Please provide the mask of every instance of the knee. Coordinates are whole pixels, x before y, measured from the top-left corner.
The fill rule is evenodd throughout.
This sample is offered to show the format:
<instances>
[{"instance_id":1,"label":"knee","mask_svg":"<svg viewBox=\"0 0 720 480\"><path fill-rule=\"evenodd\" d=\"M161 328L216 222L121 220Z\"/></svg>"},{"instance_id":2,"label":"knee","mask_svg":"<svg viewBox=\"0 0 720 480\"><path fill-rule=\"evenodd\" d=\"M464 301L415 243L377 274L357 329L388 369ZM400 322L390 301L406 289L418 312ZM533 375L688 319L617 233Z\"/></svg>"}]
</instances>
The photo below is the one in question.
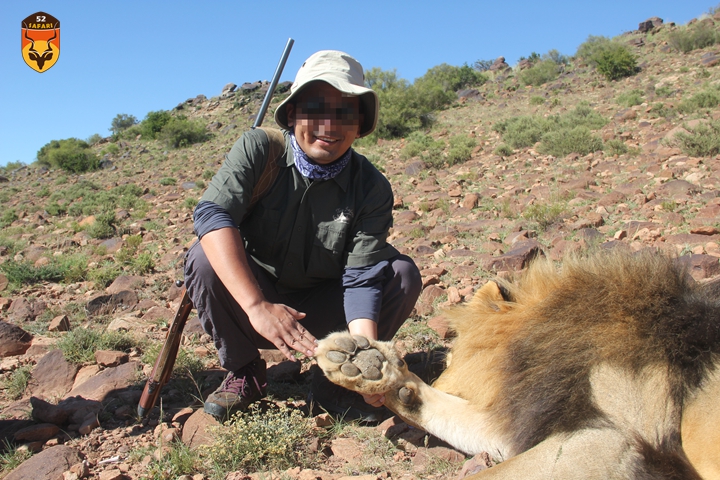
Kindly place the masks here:
<instances>
[{"instance_id":1,"label":"knee","mask_svg":"<svg viewBox=\"0 0 720 480\"><path fill-rule=\"evenodd\" d=\"M422 289L422 279L419 269L411 258L405 255L399 255L392 263L392 267L396 278L399 278L401 289L405 295L416 300Z\"/></svg>"},{"instance_id":2,"label":"knee","mask_svg":"<svg viewBox=\"0 0 720 480\"><path fill-rule=\"evenodd\" d=\"M184 272L185 276L185 282L188 287L199 282L207 282L216 277L215 271L210 264L201 245L198 242L190 248L186 255Z\"/></svg>"}]
</instances>

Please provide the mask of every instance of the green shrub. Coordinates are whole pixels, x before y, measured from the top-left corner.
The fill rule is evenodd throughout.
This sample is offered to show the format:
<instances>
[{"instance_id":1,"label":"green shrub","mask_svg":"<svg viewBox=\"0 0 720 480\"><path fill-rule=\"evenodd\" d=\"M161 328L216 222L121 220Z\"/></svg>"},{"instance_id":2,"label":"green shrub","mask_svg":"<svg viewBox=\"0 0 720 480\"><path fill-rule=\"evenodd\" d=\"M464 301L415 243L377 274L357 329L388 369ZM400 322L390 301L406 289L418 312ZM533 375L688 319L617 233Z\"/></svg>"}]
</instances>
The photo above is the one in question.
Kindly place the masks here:
<instances>
[{"instance_id":1,"label":"green shrub","mask_svg":"<svg viewBox=\"0 0 720 480\"><path fill-rule=\"evenodd\" d=\"M115 235L115 230L116 218L114 212L103 212L95 216L95 222L94 222L86 227L85 232L92 238L100 239L109 238Z\"/></svg>"},{"instance_id":2,"label":"green shrub","mask_svg":"<svg viewBox=\"0 0 720 480\"><path fill-rule=\"evenodd\" d=\"M531 67L519 73L519 80L524 85L540 86L541 85L554 80L558 77L559 73L558 64L554 61L550 59L546 59L538 62Z\"/></svg>"},{"instance_id":3,"label":"green shrub","mask_svg":"<svg viewBox=\"0 0 720 480\"><path fill-rule=\"evenodd\" d=\"M203 170L202 178L205 180L211 180L213 177L215 173L213 171L209 170L205 170L204 172Z\"/></svg>"},{"instance_id":4,"label":"green shrub","mask_svg":"<svg viewBox=\"0 0 720 480\"><path fill-rule=\"evenodd\" d=\"M100 152L103 154L117 155L120 151L119 146L115 143L110 143Z\"/></svg>"},{"instance_id":5,"label":"green shrub","mask_svg":"<svg viewBox=\"0 0 720 480\"><path fill-rule=\"evenodd\" d=\"M467 135L457 135L450 138L449 145L450 146L447 159L449 165L451 166L455 164L465 162L471 158L473 149L477 146L477 140L474 138Z\"/></svg>"},{"instance_id":6,"label":"green shrub","mask_svg":"<svg viewBox=\"0 0 720 480\"><path fill-rule=\"evenodd\" d=\"M616 99L616 101L618 104L629 108L630 107L642 104L644 100L643 95L643 91L638 89L634 89L634 90L620 94Z\"/></svg>"},{"instance_id":7,"label":"green shrub","mask_svg":"<svg viewBox=\"0 0 720 480\"><path fill-rule=\"evenodd\" d=\"M18 219L18 216L14 208L8 208L3 210L2 214L0 214L0 228L4 228L4 227L8 226Z\"/></svg>"},{"instance_id":8,"label":"green shrub","mask_svg":"<svg viewBox=\"0 0 720 480\"><path fill-rule=\"evenodd\" d=\"M626 46L618 43L611 43L607 48L600 51L595 58L598 72L604 76L608 80L612 81L625 77L634 75L637 71L637 59Z\"/></svg>"},{"instance_id":9,"label":"green shrub","mask_svg":"<svg viewBox=\"0 0 720 480\"><path fill-rule=\"evenodd\" d=\"M102 136L96 133L92 135L85 141L90 145L93 146L100 142L103 138Z\"/></svg>"},{"instance_id":10,"label":"green shrub","mask_svg":"<svg viewBox=\"0 0 720 480\"><path fill-rule=\"evenodd\" d=\"M655 90L655 95L659 97L667 97L671 96L674 92L669 86L665 85L664 85L656 89Z\"/></svg>"},{"instance_id":11,"label":"green shrub","mask_svg":"<svg viewBox=\"0 0 720 480\"><path fill-rule=\"evenodd\" d=\"M98 331L86 328L78 328L70 331L59 340L55 346L62 351L66 361L77 364L90 363L95 363L94 353L98 350L114 350L128 352L139 343L128 334L122 332L112 331L98 332Z\"/></svg>"},{"instance_id":12,"label":"green shrub","mask_svg":"<svg viewBox=\"0 0 720 480\"><path fill-rule=\"evenodd\" d=\"M414 132L408 135L406 145L401 152L401 158L406 159L414 157L419 157L424 161L433 164L441 162L442 153L447 145L441 140L434 140L431 136L418 132Z\"/></svg>"},{"instance_id":13,"label":"green shrub","mask_svg":"<svg viewBox=\"0 0 720 480\"><path fill-rule=\"evenodd\" d=\"M595 58L598 53L606 48L612 42L609 38L602 36L598 36L590 35L585 42L580 45L575 55L576 57L580 58L590 65L595 66L596 62Z\"/></svg>"},{"instance_id":14,"label":"green shrub","mask_svg":"<svg viewBox=\"0 0 720 480\"><path fill-rule=\"evenodd\" d=\"M720 35L711 24L703 22L699 22L691 26L682 27L670 33L668 37L668 42L671 47L682 53L687 53L693 50L712 46L720 41Z\"/></svg>"},{"instance_id":15,"label":"green shrub","mask_svg":"<svg viewBox=\"0 0 720 480\"><path fill-rule=\"evenodd\" d=\"M628 76L634 75L637 71L637 61L635 57L625 45L602 36L591 36L577 49L576 57L580 57L590 65L594 66L600 74L604 76L609 80L616 80Z\"/></svg>"},{"instance_id":16,"label":"green shrub","mask_svg":"<svg viewBox=\"0 0 720 480\"><path fill-rule=\"evenodd\" d=\"M695 94L688 99L681 102L678 106L678 110L683 113L692 113L700 109L711 109L720 105L720 88L716 87L710 87Z\"/></svg>"},{"instance_id":17,"label":"green shrub","mask_svg":"<svg viewBox=\"0 0 720 480\"><path fill-rule=\"evenodd\" d=\"M512 155L514 152L513 148L509 146L506 144L502 144L496 148L493 152L496 155L504 157Z\"/></svg>"},{"instance_id":18,"label":"green shrub","mask_svg":"<svg viewBox=\"0 0 720 480\"><path fill-rule=\"evenodd\" d=\"M693 127L685 127L689 133L680 132L676 133L673 141L686 155L696 157L708 157L716 155L720 153L720 120L716 120L706 123L701 123Z\"/></svg>"},{"instance_id":19,"label":"green shrub","mask_svg":"<svg viewBox=\"0 0 720 480\"><path fill-rule=\"evenodd\" d=\"M93 269L89 270L87 274L87 279L95 284L96 288L104 289L112 283L122 272L121 267L112 262L105 261Z\"/></svg>"},{"instance_id":20,"label":"green shrub","mask_svg":"<svg viewBox=\"0 0 720 480\"><path fill-rule=\"evenodd\" d=\"M2 386L5 391L6 396L11 400L17 400L23 396L28 386L31 375L32 367L28 366L24 366L15 370L2 382Z\"/></svg>"},{"instance_id":21,"label":"green shrub","mask_svg":"<svg viewBox=\"0 0 720 480\"><path fill-rule=\"evenodd\" d=\"M189 197L184 200L183 204L184 208L191 210L195 208L198 203L198 199L194 197Z\"/></svg>"},{"instance_id":22,"label":"green shrub","mask_svg":"<svg viewBox=\"0 0 720 480\"><path fill-rule=\"evenodd\" d=\"M603 149L611 155L621 155L627 153L629 149L623 141L619 139L612 139L605 142Z\"/></svg>"},{"instance_id":23,"label":"green shrub","mask_svg":"<svg viewBox=\"0 0 720 480\"><path fill-rule=\"evenodd\" d=\"M545 103L545 98L540 96L531 96L529 100L529 104L532 105L541 105Z\"/></svg>"},{"instance_id":24,"label":"green shrub","mask_svg":"<svg viewBox=\"0 0 720 480\"><path fill-rule=\"evenodd\" d=\"M87 142L74 138L60 140L53 140L42 147L37 154L37 159L39 164L55 168L59 168L74 173L80 173L88 171L95 170L99 167L99 159L91 149Z\"/></svg>"},{"instance_id":25,"label":"green shrub","mask_svg":"<svg viewBox=\"0 0 720 480\"><path fill-rule=\"evenodd\" d=\"M162 140L170 148L182 148L187 147L193 144L205 142L210 136L204 125L198 121L190 120L183 116L177 117L172 117L163 127L161 131L156 137Z\"/></svg>"},{"instance_id":26,"label":"green shrub","mask_svg":"<svg viewBox=\"0 0 720 480\"><path fill-rule=\"evenodd\" d=\"M430 127L434 121L433 112L444 108L457 99L456 90L466 87L480 85L487 81L487 76L466 65L458 67L443 64L432 68L423 76L419 78L411 85L405 80L398 77L396 71L384 71L377 67L365 72L365 84L377 93L381 106L376 131L371 137L370 142L377 138L395 138L404 137L416 130Z\"/></svg>"},{"instance_id":27,"label":"green shrub","mask_svg":"<svg viewBox=\"0 0 720 480\"><path fill-rule=\"evenodd\" d=\"M541 144L538 150L542 153L559 157L574 153L585 155L595 151L602 150L603 145L602 141L599 137L592 135L591 131L587 127L581 126L571 128L563 128L545 133L542 137Z\"/></svg>"},{"instance_id":28,"label":"green shrub","mask_svg":"<svg viewBox=\"0 0 720 480\"><path fill-rule=\"evenodd\" d=\"M146 139L155 139L165 126L171 121L172 117L168 111L161 110L159 111L152 111L148 113L143 121L138 125L140 134ZM130 127L127 131L131 131Z\"/></svg>"},{"instance_id":29,"label":"green shrub","mask_svg":"<svg viewBox=\"0 0 720 480\"><path fill-rule=\"evenodd\" d=\"M126 209L139 208L146 203L138 197L145 193L142 188L135 184L120 185L109 190L105 190L90 181L83 180L65 189L56 191L51 194L44 209L51 215L59 215L67 213L71 215L90 215L112 210L118 207Z\"/></svg>"},{"instance_id":30,"label":"green shrub","mask_svg":"<svg viewBox=\"0 0 720 480\"><path fill-rule=\"evenodd\" d=\"M124 114L117 114L111 122L111 126L109 130L115 135L116 135L126 130L134 125L138 123L137 118L132 115Z\"/></svg>"},{"instance_id":31,"label":"green shrub","mask_svg":"<svg viewBox=\"0 0 720 480\"><path fill-rule=\"evenodd\" d=\"M526 207L522 215L525 219L536 222L540 228L544 230L551 225L560 219L567 209L565 202L552 202L548 204L540 203L534 203Z\"/></svg>"},{"instance_id":32,"label":"green shrub","mask_svg":"<svg viewBox=\"0 0 720 480\"><path fill-rule=\"evenodd\" d=\"M159 180L160 185L167 186L169 186L176 185L177 181L177 179L170 177L164 177Z\"/></svg>"}]
</instances>

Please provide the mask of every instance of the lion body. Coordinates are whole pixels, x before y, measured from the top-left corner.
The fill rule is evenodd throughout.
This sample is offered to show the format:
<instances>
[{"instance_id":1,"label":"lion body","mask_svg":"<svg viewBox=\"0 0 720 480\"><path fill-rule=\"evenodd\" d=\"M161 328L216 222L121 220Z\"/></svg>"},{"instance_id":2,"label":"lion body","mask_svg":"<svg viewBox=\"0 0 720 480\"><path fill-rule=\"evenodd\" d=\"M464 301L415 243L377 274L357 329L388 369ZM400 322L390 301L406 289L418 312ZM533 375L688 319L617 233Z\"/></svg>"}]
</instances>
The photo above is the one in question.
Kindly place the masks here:
<instances>
[{"instance_id":1,"label":"lion body","mask_svg":"<svg viewBox=\"0 0 720 480\"><path fill-rule=\"evenodd\" d=\"M467 303L446 313L457 336L449 355L449 366L430 388L404 367L383 366L383 381L373 384L365 379L342 378L332 372L332 365L320 364L333 381L365 393L386 392L386 404L398 414L471 455L484 450L504 462L480 474L481 478L632 478L720 479L720 354L720 300L704 292L672 259L656 254L605 253L566 260L559 271L549 261L539 260L514 282L489 282ZM390 359L394 352L381 341L372 346Z\"/></svg>"}]
</instances>

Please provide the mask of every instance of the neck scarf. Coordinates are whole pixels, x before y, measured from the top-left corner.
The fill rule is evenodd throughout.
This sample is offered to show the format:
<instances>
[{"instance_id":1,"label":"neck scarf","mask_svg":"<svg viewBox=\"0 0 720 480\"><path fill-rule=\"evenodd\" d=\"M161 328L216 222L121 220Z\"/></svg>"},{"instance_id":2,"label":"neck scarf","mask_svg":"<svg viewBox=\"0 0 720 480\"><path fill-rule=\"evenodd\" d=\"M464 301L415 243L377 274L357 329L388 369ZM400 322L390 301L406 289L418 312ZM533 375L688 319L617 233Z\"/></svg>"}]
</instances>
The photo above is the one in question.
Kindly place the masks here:
<instances>
[{"instance_id":1,"label":"neck scarf","mask_svg":"<svg viewBox=\"0 0 720 480\"><path fill-rule=\"evenodd\" d=\"M311 180L318 180L323 181L331 179L338 175L348 163L351 157L352 149L348 149L340 158L329 164L323 165L317 163L310 159L306 153L301 148L297 142L294 133L290 132L291 145L294 153L295 166L301 174Z\"/></svg>"}]
</instances>

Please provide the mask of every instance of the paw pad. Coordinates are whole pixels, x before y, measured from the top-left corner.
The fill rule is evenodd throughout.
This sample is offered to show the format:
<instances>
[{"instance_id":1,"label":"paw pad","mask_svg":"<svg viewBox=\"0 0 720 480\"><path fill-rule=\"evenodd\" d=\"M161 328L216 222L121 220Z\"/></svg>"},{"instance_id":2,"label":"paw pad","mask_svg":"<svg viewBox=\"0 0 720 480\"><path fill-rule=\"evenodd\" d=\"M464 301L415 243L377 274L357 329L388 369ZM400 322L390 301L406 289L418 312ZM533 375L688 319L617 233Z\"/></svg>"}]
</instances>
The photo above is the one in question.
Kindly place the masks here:
<instances>
[{"instance_id":1,"label":"paw pad","mask_svg":"<svg viewBox=\"0 0 720 480\"><path fill-rule=\"evenodd\" d=\"M360 336L353 336L352 338L346 337L335 338L334 343L341 350L330 350L324 355L328 360L336 364L340 364L340 371L347 377L355 377L359 375L368 380L380 380L382 377L382 371L383 362L386 360L383 354L375 348L370 348L370 343L367 338Z\"/></svg>"}]
</instances>

